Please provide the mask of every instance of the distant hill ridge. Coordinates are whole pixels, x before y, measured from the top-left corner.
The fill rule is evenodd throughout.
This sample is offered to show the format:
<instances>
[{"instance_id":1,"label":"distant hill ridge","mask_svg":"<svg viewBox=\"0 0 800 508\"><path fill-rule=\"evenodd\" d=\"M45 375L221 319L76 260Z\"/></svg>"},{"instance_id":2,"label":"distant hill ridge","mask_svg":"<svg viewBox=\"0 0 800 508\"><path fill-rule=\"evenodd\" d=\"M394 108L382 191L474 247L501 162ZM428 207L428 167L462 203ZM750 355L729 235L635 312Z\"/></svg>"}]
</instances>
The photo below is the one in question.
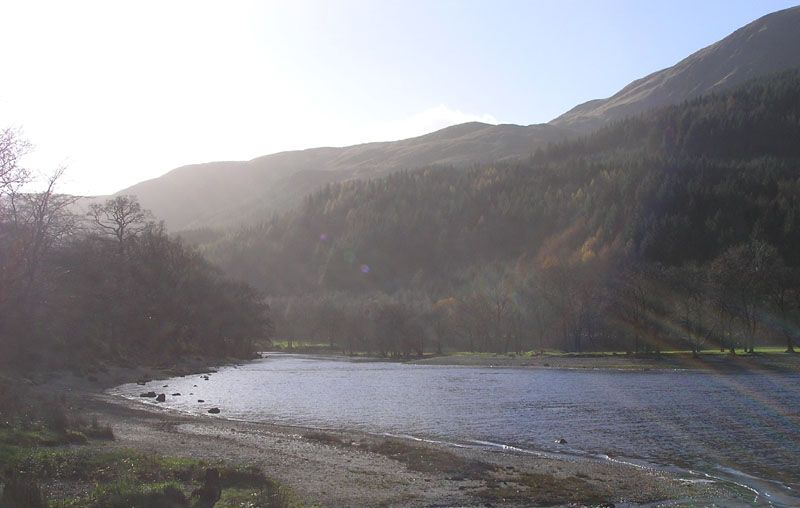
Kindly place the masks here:
<instances>
[{"instance_id":1,"label":"distant hill ridge","mask_svg":"<svg viewBox=\"0 0 800 508\"><path fill-rule=\"evenodd\" d=\"M339 148L325 147L283 152L259 157L249 161L227 161L190 165L175 169L160 177L139 183L118 193L136 195L145 207L150 209L174 230L189 228L231 226L260 219L273 212L288 209L299 203L303 197L329 183L358 178L379 177L397 170L434 165L460 166L479 164L532 154L538 147L564 139L573 133L569 129L547 125L494 125L473 122L450 127L418 137L392 142L375 142Z\"/></svg>"},{"instance_id":2,"label":"distant hill ridge","mask_svg":"<svg viewBox=\"0 0 800 508\"><path fill-rule=\"evenodd\" d=\"M547 124L525 126L513 125L492 125L474 122L449 127L426 135L398 141L369 143L339 148L327 147L277 153L246 161L211 162L177 168L160 177L137 184L117 193L135 195L174 231L206 227L228 228L255 222L271 214L294 207L307 195L333 182L378 177L400 170L439 165L459 167L527 157L546 145L587 134L608 123L662 106L677 104L689 99L738 85L747 80L800 66L800 6L767 15L741 28L722 40L693 54L675 65L635 81L611 97L581 104Z\"/></svg>"},{"instance_id":3,"label":"distant hill ridge","mask_svg":"<svg viewBox=\"0 0 800 508\"><path fill-rule=\"evenodd\" d=\"M631 83L610 98L594 100L579 105L550 122L553 125L572 128L584 132L593 130L612 121L666 105L670 105L713 92L731 88L751 79L800 66L800 6L767 15L737 30L727 37L689 56L673 66L653 73Z\"/></svg>"}]
</instances>

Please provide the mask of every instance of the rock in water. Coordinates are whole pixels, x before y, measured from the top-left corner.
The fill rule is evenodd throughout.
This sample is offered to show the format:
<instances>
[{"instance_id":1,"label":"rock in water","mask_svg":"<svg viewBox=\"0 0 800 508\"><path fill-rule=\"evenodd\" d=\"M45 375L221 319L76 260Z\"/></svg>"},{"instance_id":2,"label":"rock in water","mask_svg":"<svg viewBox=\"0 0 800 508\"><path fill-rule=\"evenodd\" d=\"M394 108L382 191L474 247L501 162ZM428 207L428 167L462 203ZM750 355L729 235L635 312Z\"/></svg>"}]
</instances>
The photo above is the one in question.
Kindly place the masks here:
<instances>
[{"instance_id":1,"label":"rock in water","mask_svg":"<svg viewBox=\"0 0 800 508\"><path fill-rule=\"evenodd\" d=\"M220 413L220 409L216 407L215 407L208 410L208 413L214 414L218 414Z\"/></svg>"},{"instance_id":2,"label":"rock in water","mask_svg":"<svg viewBox=\"0 0 800 508\"><path fill-rule=\"evenodd\" d=\"M567 444L567 442L564 438L560 438L555 441L555 443L560 444Z\"/></svg>"},{"instance_id":3,"label":"rock in water","mask_svg":"<svg viewBox=\"0 0 800 508\"><path fill-rule=\"evenodd\" d=\"M162 393L157 396L156 399L157 402L165 402L166 398L165 394Z\"/></svg>"},{"instance_id":4,"label":"rock in water","mask_svg":"<svg viewBox=\"0 0 800 508\"><path fill-rule=\"evenodd\" d=\"M150 398L154 398L156 397L156 393L152 391L148 392L146 392L141 394L140 397Z\"/></svg>"}]
</instances>

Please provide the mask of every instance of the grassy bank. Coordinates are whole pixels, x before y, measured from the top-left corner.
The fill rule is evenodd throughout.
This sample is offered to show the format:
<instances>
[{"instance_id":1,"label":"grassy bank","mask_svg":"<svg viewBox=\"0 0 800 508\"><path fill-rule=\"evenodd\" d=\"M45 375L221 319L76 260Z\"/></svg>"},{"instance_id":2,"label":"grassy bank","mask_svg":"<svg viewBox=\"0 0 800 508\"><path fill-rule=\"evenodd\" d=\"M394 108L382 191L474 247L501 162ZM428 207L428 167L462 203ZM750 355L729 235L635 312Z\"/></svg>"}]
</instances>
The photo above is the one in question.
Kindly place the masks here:
<instances>
[{"instance_id":1,"label":"grassy bank","mask_svg":"<svg viewBox=\"0 0 800 508\"><path fill-rule=\"evenodd\" d=\"M778 348L756 348L755 353L750 354L740 353L735 355L717 350L703 351L696 355L688 351L664 351L657 354L635 354L615 352L567 353L549 351L542 353L534 352L503 354L457 352L411 360L413 364L513 367L626 370L638 371L647 370L675 370L685 369L694 370L727 371L731 372L753 370L784 372L800 372L800 354L787 353Z\"/></svg>"},{"instance_id":2,"label":"grassy bank","mask_svg":"<svg viewBox=\"0 0 800 508\"><path fill-rule=\"evenodd\" d=\"M256 468L226 462L172 457L111 446L115 438L113 428L93 418L88 420L82 417L63 392L56 397L40 393L16 379L4 378L0 382L0 504L4 508L129 508L135 506L174 508L196 506L204 495L219 499L215 506L220 508L247 507L289 508L300 506L288 489L267 477Z\"/></svg>"},{"instance_id":3,"label":"grassy bank","mask_svg":"<svg viewBox=\"0 0 800 508\"><path fill-rule=\"evenodd\" d=\"M470 353L454 353L411 360L411 363L425 365L444 365L573 369L631 371L666 370L686 370L724 372L730 373L752 371L791 373L800 372L800 355L771 350L757 351L753 354L733 354L716 351L701 352L697 355L684 351L672 351L655 354L631 354L612 352L603 352L576 354L549 352L539 353L512 354Z\"/></svg>"},{"instance_id":4,"label":"grassy bank","mask_svg":"<svg viewBox=\"0 0 800 508\"><path fill-rule=\"evenodd\" d=\"M285 341L274 343L273 351L290 353L370 359L385 361L402 361L408 363L424 365L480 366L489 367L518 367L638 371L649 370L700 370L732 372L750 370L758 370L793 373L800 372L800 353L787 353L784 347L771 346L757 347L753 354L738 350L735 354L717 349L708 349L695 354L687 350L669 350L656 353L633 353L621 351L607 351L575 353L548 350L544 351L527 351L520 353L499 353L456 351L439 354L427 354L422 357L410 357L382 358L368 352L358 352L346 355L340 350L325 343L294 341L290 349Z\"/></svg>"}]
</instances>

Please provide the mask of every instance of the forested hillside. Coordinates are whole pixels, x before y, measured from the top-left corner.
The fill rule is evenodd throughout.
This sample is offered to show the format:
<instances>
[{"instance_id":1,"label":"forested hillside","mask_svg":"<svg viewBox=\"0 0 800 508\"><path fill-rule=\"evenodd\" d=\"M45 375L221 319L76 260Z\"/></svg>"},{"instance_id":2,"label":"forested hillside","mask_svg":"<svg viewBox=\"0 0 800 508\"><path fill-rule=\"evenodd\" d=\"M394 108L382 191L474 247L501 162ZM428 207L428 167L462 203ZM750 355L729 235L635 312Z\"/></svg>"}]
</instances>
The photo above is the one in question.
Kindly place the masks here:
<instances>
[{"instance_id":1,"label":"forested hillside","mask_svg":"<svg viewBox=\"0 0 800 508\"><path fill-rule=\"evenodd\" d=\"M469 171L441 168L395 174L381 179L333 184L308 198L298 210L239 231L208 247L208 254L230 273L291 304L299 294L325 308L319 301L372 300L390 299L416 317L441 305L482 305L498 328L494 331L448 332L445 336L495 341L491 348L508 349L510 341L531 344L533 335L550 336L553 345L580 350L588 341L598 346L621 341L630 334L655 344L703 342L752 344L758 334L785 339L784 334L764 330L768 303L778 297L783 312L796 312L796 303L769 283L765 288L740 288L743 294L758 294L747 306L713 299L734 293L726 274L743 283L750 275L756 285L769 276L785 282L800 262L800 75L794 71L751 82L733 91L705 97L617 123L581 140L551 146L521 163L489 165ZM704 315L691 325L675 317L679 303L670 303L686 284L708 278L708 284L701 284ZM653 322L630 327L631 302L614 301L631 288L619 288L620 281L642 278L651 286L639 312ZM532 302L522 303L524 294L542 304L543 317L530 317ZM540 334L517 320L539 319ZM786 289L796 297L796 286Z\"/></svg>"}]
</instances>

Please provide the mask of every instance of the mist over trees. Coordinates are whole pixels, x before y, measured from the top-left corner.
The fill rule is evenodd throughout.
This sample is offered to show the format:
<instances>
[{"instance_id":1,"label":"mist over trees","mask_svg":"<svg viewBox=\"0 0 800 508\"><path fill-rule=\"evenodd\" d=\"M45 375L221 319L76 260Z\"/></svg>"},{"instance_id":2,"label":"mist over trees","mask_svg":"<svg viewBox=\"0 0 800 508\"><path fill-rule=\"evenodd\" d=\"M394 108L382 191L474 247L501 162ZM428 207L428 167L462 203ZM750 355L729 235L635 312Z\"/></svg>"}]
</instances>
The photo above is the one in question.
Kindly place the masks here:
<instances>
[{"instance_id":1,"label":"mist over trees","mask_svg":"<svg viewBox=\"0 0 800 508\"><path fill-rule=\"evenodd\" d=\"M27 191L32 184L32 174L18 164L28 147L16 132L7 129L0 134L0 362L10 365L36 365L67 366L101 360L127 364L152 364L166 362L188 353L205 356L252 355L254 340L268 338L271 331L268 308L261 296L246 284L228 280L196 251L168 235L131 196L121 196L90 207L89 215L77 214L76 198L57 193L57 184L64 171L60 169L47 179L41 192Z\"/></svg>"},{"instance_id":2,"label":"mist over trees","mask_svg":"<svg viewBox=\"0 0 800 508\"><path fill-rule=\"evenodd\" d=\"M789 349L797 341L799 304L797 278L800 257L800 75L794 71L751 82L731 92L712 95L619 122L588 137L537 151L526 161L478 167L472 170L439 167L395 174L381 179L334 184L311 196L297 210L234 232L205 246L205 252L228 273L248 281L272 297L278 337L331 342L346 350L368 350L383 354L416 355L422 342L426 351L444 348L504 352L553 348L571 351L612 349L647 351L678 347L695 351L710 347L752 351L756 343L784 343Z\"/></svg>"}]
</instances>

